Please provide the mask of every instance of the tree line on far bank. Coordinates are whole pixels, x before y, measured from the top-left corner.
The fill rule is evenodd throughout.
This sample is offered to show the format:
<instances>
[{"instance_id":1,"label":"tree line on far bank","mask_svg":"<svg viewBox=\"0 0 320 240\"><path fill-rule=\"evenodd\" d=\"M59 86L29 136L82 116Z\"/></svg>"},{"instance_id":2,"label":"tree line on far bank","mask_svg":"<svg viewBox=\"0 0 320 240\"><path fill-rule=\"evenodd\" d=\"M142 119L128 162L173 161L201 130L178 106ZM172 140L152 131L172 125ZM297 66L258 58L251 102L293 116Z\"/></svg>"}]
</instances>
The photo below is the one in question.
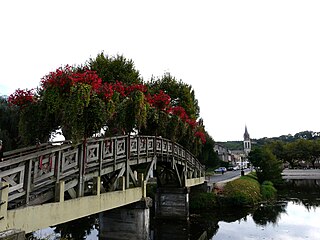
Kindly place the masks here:
<instances>
[{"instance_id":1,"label":"tree line on far bank","mask_svg":"<svg viewBox=\"0 0 320 240\"><path fill-rule=\"evenodd\" d=\"M258 178L260 183L266 180L269 180L275 183L279 183L281 180L281 173L284 167L295 168L319 168L320 152L320 139L313 139L313 140L302 138L300 138L293 141L286 142L281 140L269 141L263 145L256 145L253 149L249 154L249 160L256 168Z\"/></svg>"},{"instance_id":2,"label":"tree line on far bank","mask_svg":"<svg viewBox=\"0 0 320 240\"><path fill-rule=\"evenodd\" d=\"M200 109L192 86L185 83L168 74L157 78L153 77L148 82L144 81L135 67L133 61L119 55L115 56L109 56L101 52L96 58L90 59L83 65L75 66L63 66L43 77L40 82L40 86L34 89L18 89L7 98L0 97L0 138L4 141L5 151L25 146L34 145L36 141L47 142L51 133L61 128L65 138L71 140L75 143L82 141L103 129L105 130L104 136L125 135L135 133L143 135L151 135L162 136L180 144L190 150L203 164L216 165L211 162L217 159L214 149L214 140L205 129L204 123L200 116Z\"/></svg>"}]
</instances>

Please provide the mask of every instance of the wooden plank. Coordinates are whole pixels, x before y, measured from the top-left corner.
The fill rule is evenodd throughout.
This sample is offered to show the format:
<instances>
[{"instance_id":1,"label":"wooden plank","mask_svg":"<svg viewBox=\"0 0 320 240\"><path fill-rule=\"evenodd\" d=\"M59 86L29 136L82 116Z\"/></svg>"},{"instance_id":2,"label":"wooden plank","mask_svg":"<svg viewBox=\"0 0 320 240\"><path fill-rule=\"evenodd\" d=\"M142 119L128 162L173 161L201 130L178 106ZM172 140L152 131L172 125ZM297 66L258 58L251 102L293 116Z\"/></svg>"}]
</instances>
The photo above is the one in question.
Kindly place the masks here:
<instances>
[{"instance_id":1,"label":"wooden plank","mask_svg":"<svg viewBox=\"0 0 320 240\"><path fill-rule=\"evenodd\" d=\"M46 202L54 198L54 195L53 190L51 191L49 191L37 196L37 197L31 200L30 199L29 205L32 206L41 204Z\"/></svg>"},{"instance_id":2,"label":"wooden plank","mask_svg":"<svg viewBox=\"0 0 320 240\"><path fill-rule=\"evenodd\" d=\"M146 181L148 181L150 177L151 173L151 170L152 172L154 168L155 169L157 158L158 157L154 156L152 161L149 166L149 168L146 175Z\"/></svg>"},{"instance_id":3,"label":"wooden plank","mask_svg":"<svg viewBox=\"0 0 320 240\"><path fill-rule=\"evenodd\" d=\"M73 199L77 198L77 195L75 190L73 189L75 188L71 188L67 190L71 198Z\"/></svg>"},{"instance_id":4,"label":"wooden plank","mask_svg":"<svg viewBox=\"0 0 320 240\"><path fill-rule=\"evenodd\" d=\"M16 199L24 196L25 195L25 191L22 192L14 194L8 196L8 202L10 202Z\"/></svg>"},{"instance_id":5,"label":"wooden plank","mask_svg":"<svg viewBox=\"0 0 320 240\"><path fill-rule=\"evenodd\" d=\"M8 176L22 171L23 169L24 171L25 166L23 165L21 166L19 166L15 168L3 171L0 172L0 178L5 177L3 176Z\"/></svg>"},{"instance_id":6,"label":"wooden plank","mask_svg":"<svg viewBox=\"0 0 320 240\"><path fill-rule=\"evenodd\" d=\"M135 187L138 186L137 183L137 179L136 179L132 170L129 164L127 167L127 171L128 171L131 178ZM126 187L129 188L129 187L130 186Z\"/></svg>"}]
</instances>

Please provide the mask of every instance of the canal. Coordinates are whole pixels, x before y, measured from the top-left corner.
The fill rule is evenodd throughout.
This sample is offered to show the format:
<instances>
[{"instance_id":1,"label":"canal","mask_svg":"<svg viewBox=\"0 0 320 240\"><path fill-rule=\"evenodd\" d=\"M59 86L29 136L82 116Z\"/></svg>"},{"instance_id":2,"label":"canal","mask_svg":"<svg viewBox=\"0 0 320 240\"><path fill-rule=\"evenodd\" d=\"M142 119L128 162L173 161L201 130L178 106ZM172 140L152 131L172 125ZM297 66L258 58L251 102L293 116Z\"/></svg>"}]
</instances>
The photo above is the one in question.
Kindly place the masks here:
<instances>
[{"instance_id":1,"label":"canal","mask_svg":"<svg viewBox=\"0 0 320 240\"><path fill-rule=\"evenodd\" d=\"M221 240L230 239L234 240L251 239L257 239L298 240L302 239L315 240L320 239L320 180L288 180L287 185L279 190L277 201L271 204L261 204L255 208L245 209L223 209L202 213L191 213L190 222L166 221L151 221L150 234L150 240L181 239L181 240L188 239L193 240L216 239ZM67 233L75 239L90 239L94 240L99 239L99 225L97 220L97 216L91 216L80 221L75 221L52 228L39 231L34 235L43 239L59 239L60 233Z\"/></svg>"}]
</instances>

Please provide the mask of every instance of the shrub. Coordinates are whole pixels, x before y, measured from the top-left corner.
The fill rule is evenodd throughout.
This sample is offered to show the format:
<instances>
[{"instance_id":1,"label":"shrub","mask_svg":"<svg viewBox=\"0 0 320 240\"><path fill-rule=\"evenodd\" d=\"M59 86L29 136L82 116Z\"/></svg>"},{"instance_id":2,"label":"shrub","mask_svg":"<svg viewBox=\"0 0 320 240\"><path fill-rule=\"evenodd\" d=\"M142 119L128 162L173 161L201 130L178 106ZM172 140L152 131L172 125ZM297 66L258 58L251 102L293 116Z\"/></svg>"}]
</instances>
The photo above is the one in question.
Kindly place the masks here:
<instances>
[{"instance_id":1,"label":"shrub","mask_svg":"<svg viewBox=\"0 0 320 240\"><path fill-rule=\"evenodd\" d=\"M281 161L276 158L276 157L269 148L265 147L257 147L252 151L250 152L249 157L249 161L255 166L256 170L256 172L259 182L262 183L267 180L271 181L275 184L280 183L282 178L281 174L282 170L282 165Z\"/></svg>"},{"instance_id":2,"label":"shrub","mask_svg":"<svg viewBox=\"0 0 320 240\"><path fill-rule=\"evenodd\" d=\"M232 205L237 206L251 206L256 204L261 200L260 187L259 183L253 178L250 176L244 176L238 179L227 183L224 188L224 201L222 204Z\"/></svg>"},{"instance_id":3,"label":"shrub","mask_svg":"<svg viewBox=\"0 0 320 240\"><path fill-rule=\"evenodd\" d=\"M274 187L272 182L270 181L264 181L261 186L261 191L262 199L265 200L272 200L276 198L276 195L277 191Z\"/></svg>"},{"instance_id":4,"label":"shrub","mask_svg":"<svg viewBox=\"0 0 320 240\"><path fill-rule=\"evenodd\" d=\"M200 193L193 195L190 196L190 206L189 204L190 209L195 209L199 210L204 209L211 209L215 207L216 207L217 200L215 195L211 192L207 193Z\"/></svg>"}]
</instances>

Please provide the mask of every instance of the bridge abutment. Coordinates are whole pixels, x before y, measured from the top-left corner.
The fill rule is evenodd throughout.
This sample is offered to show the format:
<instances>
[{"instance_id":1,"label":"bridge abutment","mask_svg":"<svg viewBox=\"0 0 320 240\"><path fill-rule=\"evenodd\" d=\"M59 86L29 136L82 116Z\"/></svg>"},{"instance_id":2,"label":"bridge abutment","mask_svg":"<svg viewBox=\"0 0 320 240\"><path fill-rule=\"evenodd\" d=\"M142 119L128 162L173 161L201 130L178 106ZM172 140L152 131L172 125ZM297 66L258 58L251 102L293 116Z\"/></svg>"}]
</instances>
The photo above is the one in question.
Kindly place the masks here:
<instances>
[{"instance_id":1,"label":"bridge abutment","mask_svg":"<svg viewBox=\"0 0 320 240\"><path fill-rule=\"evenodd\" d=\"M126 206L115 209L110 210L99 214L100 228L99 239L122 240L131 239L144 240L149 238L150 220L150 208L152 205L152 200L149 198L144 198L144 199L136 203L131 204Z\"/></svg>"},{"instance_id":2,"label":"bridge abutment","mask_svg":"<svg viewBox=\"0 0 320 240\"><path fill-rule=\"evenodd\" d=\"M155 197L155 217L159 219L170 219L175 218L173 219L189 220L189 193L190 189L187 187L182 188L158 188Z\"/></svg>"}]
</instances>

